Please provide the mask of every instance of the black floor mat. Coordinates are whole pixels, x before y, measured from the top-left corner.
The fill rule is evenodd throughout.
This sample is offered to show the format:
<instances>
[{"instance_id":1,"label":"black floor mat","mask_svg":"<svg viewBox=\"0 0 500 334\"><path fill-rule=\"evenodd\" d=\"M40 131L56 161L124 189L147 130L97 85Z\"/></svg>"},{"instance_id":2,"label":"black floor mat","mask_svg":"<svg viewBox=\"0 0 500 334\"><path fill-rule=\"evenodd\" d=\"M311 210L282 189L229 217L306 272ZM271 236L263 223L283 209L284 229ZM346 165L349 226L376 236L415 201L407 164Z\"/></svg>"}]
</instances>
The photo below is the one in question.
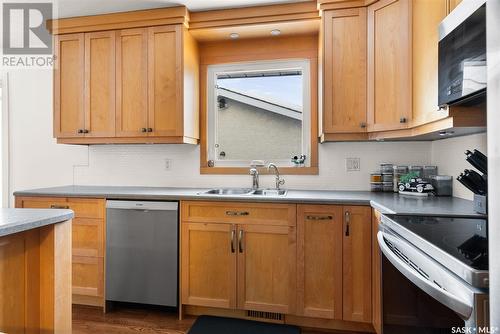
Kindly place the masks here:
<instances>
[{"instance_id":1,"label":"black floor mat","mask_svg":"<svg viewBox=\"0 0 500 334\"><path fill-rule=\"evenodd\" d=\"M187 334L301 334L300 328L294 326L278 324L273 324L247 320L210 316L199 316Z\"/></svg>"}]
</instances>

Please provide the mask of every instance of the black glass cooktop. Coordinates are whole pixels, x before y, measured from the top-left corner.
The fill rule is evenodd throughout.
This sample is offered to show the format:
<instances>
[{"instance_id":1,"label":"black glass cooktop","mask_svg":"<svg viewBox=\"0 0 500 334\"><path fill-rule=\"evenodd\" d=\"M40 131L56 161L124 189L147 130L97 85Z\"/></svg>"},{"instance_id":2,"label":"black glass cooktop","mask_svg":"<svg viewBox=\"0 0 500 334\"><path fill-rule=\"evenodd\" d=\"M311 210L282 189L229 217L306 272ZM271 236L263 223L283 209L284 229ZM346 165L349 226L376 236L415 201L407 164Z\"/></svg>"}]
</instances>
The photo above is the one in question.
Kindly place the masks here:
<instances>
[{"instance_id":1,"label":"black glass cooktop","mask_svg":"<svg viewBox=\"0 0 500 334\"><path fill-rule=\"evenodd\" d=\"M412 232L471 267L478 270L488 270L488 249L487 226L487 220L483 219L465 218L433 217L397 216L391 216L392 220Z\"/></svg>"}]
</instances>

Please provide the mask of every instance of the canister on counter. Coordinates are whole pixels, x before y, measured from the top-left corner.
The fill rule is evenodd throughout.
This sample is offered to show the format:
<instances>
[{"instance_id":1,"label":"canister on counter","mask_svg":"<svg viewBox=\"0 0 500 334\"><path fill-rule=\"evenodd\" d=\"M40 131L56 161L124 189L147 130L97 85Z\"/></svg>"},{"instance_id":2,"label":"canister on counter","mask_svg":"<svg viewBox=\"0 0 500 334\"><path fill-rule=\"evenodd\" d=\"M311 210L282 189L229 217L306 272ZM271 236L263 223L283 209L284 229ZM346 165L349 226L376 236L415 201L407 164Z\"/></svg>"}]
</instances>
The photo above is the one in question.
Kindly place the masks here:
<instances>
[{"instance_id":1,"label":"canister on counter","mask_svg":"<svg viewBox=\"0 0 500 334\"><path fill-rule=\"evenodd\" d=\"M434 188L434 192L436 196L452 196L453 190L453 180L452 176L438 175L434 175L430 177L431 181L431 185L432 184Z\"/></svg>"},{"instance_id":2,"label":"canister on counter","mask_svg":"<svg viewBox=\"0 0 500 334\"><path fill-rule=\"evenodd\" d=\"M393 173L393 164L391 163L381 163L380 166L381 173Z\"/></svg>"},{"instance_id":3,"label":"canister on counter","mask_svg":"<svg viewBox=\"0 0 500 334\"><path fill-rule=\"evenodd\" d=\"M423 172L421 175L422 178L430 180L432 176L436 176L438 174L438 170L437 166L423 166Z\"/></svg>"},{"instance_id":4,"label":"canister on counter","mask_svg":"<svg viewBox=\"0 0 500 334\"><path fill-rule=\"evenodd\" d=\"M375 172L370 174L370 182L374 183L375 182L382 182L382 174L379 172Z\"/></svg>"},{"instance_id":5,"label":"canister on counter","mask_svg":"<svg viewBox=\"0 0 500 334\"><path fill-rule=\"evenodd\" d=\"M383 191L386 192L393 192L393 182L383 182Z\"/></svg>"},{"instance_id":6,"label":"canister on counter","mask_svg":"<svg viewBox=\"0 0 500 334\"><path fill-rule=\"evenodd\" d=\"M371 191L374 192L382 192L383 190L383 183L381 182L372 182L370 183L371 187Z\"/></svg>"},{"instance_id":7,"label":"canister on counter","mask_svg":"<svg viewBox=\"0 0 500 334\"><path fill-rule=\"evenodd\" d=\"M423 171L423 167L421 166L409 166L408 169L409 173L415 172L419 174L417 175L420 177L422 177Z\"/></svg>"},{"instance_id":8,"label":"canister on counter","mask_svg":"<svg viewBox=\"0 0 500 334\"><path fill-rule=\"evenodd\" d=\"M382 173L382 182L390 182L392 183L394 179L394 175L391 173Z\"/></svg>"}]
</instances>

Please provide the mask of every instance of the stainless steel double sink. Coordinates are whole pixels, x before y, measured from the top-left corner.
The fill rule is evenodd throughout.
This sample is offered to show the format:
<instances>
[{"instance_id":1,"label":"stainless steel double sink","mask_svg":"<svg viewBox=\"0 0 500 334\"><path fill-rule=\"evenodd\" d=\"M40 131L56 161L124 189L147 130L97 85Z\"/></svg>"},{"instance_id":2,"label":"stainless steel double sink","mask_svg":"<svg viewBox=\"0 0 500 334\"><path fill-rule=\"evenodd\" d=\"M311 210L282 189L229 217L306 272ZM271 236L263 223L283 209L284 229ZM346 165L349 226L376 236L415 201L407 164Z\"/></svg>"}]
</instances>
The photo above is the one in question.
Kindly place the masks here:
<instances>
[{"instance_id":1,"label":"stainless steel double sink","mask_svg":"<svg viewBox=\"0 0 500 334\"><path fill-rule=\"evenodd\" d=\"M208 195L231 196L248 196L250 197L255 196L278 197L286 196L288 190L282 189L256 189L256 190L249 188L215 188L204 192L200 192L199 195Z\"/></svg>"}]
</instances>

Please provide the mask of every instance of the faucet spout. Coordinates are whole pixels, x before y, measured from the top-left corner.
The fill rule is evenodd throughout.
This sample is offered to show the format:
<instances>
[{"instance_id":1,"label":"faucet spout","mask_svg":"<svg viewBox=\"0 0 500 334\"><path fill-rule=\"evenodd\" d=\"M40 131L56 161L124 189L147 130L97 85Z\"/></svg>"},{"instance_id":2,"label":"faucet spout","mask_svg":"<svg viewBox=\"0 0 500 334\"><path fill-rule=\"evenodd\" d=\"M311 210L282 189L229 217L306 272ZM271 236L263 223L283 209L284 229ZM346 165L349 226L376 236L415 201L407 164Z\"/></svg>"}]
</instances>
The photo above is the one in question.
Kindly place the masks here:
<instances>
[{"instance_id":1,"label":"faucet spout","mask_svg":"<svg viewBox=\"0 0 500 334\"><path fill-rule=\"evenodd\" d=\"M285 184L285 180L280 178L280 175L278 167L273 163L269 163L268 167L267 168L269 172L272 168L274 170L275 176L275 186L276 190L279 190L281 185L283 185Z\"/></svg>"}]
</instances>

